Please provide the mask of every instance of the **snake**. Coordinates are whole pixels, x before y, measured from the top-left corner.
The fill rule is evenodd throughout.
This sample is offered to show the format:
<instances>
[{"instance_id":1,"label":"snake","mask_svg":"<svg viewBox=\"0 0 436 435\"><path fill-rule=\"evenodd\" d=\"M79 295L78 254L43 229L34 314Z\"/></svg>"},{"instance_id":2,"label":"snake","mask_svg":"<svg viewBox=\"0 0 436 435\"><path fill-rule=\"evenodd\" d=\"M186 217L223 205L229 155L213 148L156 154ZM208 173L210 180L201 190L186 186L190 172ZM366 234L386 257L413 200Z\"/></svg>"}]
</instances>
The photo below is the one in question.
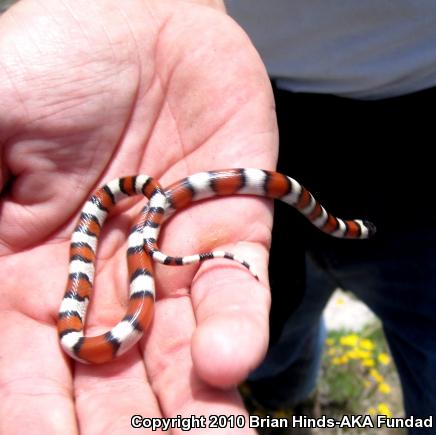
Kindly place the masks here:
<instances>
[{"instance_id":1,"label":"snake","mask_svg":"<svg viewBox=\"0 0 436 435\"><path fill-rule=\"evenodd\" d=\"M118 178L97 189L84 204L71 237L67 286L58 314L57 327L61 348L73 359L83 363L105 363L125 353L138 342L152 321L155 301L155 289L153 263L177 266L199 263L216 258L224 258L238 263L247 269L254 279L259 279L253 267L241 257L230 252L217 250L178 257L167 255L159 249L157 242L162 223L176 212L197 201L233 195L251 195L279 200L293 207L309 220L311 224L323 232L337 238L354 239L368 239L375 233L375 227L371 222L357 219L344 220L336 217L327 211L304 186L294 179L282 173L255 168L235 168L196 173L173 183L165 189L153 177L146 175L137 175ZM85 320L94 282L96 256L99 237L104 223L114 205L122 199L136 195L143 195L149 200L135 219L128 236L127 260L129 281L129 297L126 311L121 320L111 330L97 336L84 336Z\"/></svg>"}]
</instances>

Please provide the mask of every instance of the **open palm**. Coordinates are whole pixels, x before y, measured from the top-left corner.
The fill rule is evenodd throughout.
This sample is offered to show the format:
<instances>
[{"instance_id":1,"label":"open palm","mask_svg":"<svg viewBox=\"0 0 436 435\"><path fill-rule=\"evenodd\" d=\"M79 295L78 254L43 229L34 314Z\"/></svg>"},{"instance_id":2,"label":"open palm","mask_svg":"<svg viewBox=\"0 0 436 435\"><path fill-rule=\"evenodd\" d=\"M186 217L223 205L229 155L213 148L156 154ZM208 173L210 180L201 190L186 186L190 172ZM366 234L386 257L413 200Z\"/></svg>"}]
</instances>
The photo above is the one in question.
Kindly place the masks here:
<instances>
[{"instance_id":1,"label":"open palm","mask_svg":"<svg viewBox=\"0 0 436 435\"><path fill-rule=\"evenodd\" d=\"M245 35L227 16L211 8L180 1L111 1L99 2L43 0L24 0L0 18L0 123L1 167L0 262L1 285L0 312L0 433L20 433L31 428L32 433L130 433L130 416L165 417L245 413L234 387L261 361L267 346L269 298L267 287L255 281L245 268L225 260L206 261L202 266L181 268L156 266L158 296L152 328L140 345L110 364L90 366L71 361L59 348L56 326L57 314L67 278L69 238L81 207L94 188L120 176L144 173L156 177L164 186L194 172L229 167L274 167L277 137L271 91L263 66ZM176 215L165 227L159 244L165 252L180 255L219 248L236 252L255 265L264 284L271 222L270 204L259 199L234 197L206 201ZM120 202L105 228L98 254L96 281L86 331L89 336L107 330L121 319L127 303L126 233L145 200L140 198Z\"/></svg>"}]
</instances>

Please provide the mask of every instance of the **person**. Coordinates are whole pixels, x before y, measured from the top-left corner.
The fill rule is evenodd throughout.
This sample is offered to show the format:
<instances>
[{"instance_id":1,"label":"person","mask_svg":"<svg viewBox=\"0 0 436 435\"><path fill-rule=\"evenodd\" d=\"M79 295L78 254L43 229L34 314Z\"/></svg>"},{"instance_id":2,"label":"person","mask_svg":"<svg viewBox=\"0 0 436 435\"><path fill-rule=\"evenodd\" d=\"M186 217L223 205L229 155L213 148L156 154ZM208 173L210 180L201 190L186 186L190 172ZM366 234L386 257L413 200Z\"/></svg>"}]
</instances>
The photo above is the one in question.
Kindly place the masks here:
<instances>
[{"instance_id":1,"label":"person","mask_svg":"<svg viewBox=\"0 0 436 435\"><path fill-rule=\"evenodd\" d=\"M272 169L276 163L278 138L270 83L260 57L238 25L225 14L221 1L143 1L94 3L21 0L0 18L0 51L2 108L0 122L2 206L0 229L2 256L0 267L2 273L0 386L2 399L0 426L3 433L14 433L30 426L37 433L93 433L104 430L128 434L131 415L174 417L178 415L244 414L243 404L234 387L262 362L268 345L268 316L270 297L267 287L267 256L272 219L270 202L254 198L230 198L208 201L174 217L165 227L161 243L164 251L182 254L222 247L246 257L260 273L260 284L254 283L245 270L223 261L206 262L198 269L156 267L159 296L152 327L140 347L118 360L102 366L72 365L59 348L55 324L66 281L69 237L78 211L92 190L110 179L141 171L157 177L164 186L194 172L216 168L249 166ZM87 329L88 335L110 328L122 315L126 295L125 234L140 204L128 201L116 212L110 228L104 231L96 277L95 292ZM431 334L422 337L420 349L431 343ZM431 301L427 298L419 307L430 309ZM238 431L254 433L247 425ZM358 157L365 158L364 149L359 149ZM409 319L407 328L417 319ZM418 255L410 246L404 248Z\"/></svg>"},{"instance_id":2,"label":"person","mask_svg":"<svg viewBox=\"0 0 436 435\"><path fill-rule=\"evenodd\" d=\"M272 298L270 346L265 361L250 377L249 386L255 401L271 411L284 406L293 407L309 396L315 387L325 330L321 313L333 290L339 286L352 291L372 308L380 318L401 380L406 416L436 419L436 361L435 320L436 296L435 247L436 207L432 200L434 185L432 162L427 142L432 135L431 107L436 97L436 34L431 24L436 16L435 5L418 1L394 5L390 2L332 2L278 1L270 4L245 0L228 0L228 11L246 30L261 53L273 81L280 136L278 169L297 178L336 215L347 217L358 216L376 223L378 234L370 241L337 240L320 235L295 214L278 203L276 207L270 268ZM420 433L421 429L412 427L409 433ZM436 433L434 426L426 433ZM287 255L285 266L283 258L284 251Z\"/></svg>"},{"instance_id":3,"label":"person","mask_svg":"<svg viewBox=\"0 0 436 435\"><path fill-rule=\"evenodd\" d=\"M245 33L219 7L192 2L147 0L91 2L22 0L0 16L0 132L2 175L0 238L1 242L0 355L0 433L20 433L31 427L34 433L130 433L131 416L158 417L247 414L235 387L261 362L267 347L270 298L266 272L272 213L272 202L253 197L213 199L176 215L164 228L160 247L170 253L187 254L218 247L241 255L255 266L261 278L258 283L245 268L225 259L207 262L199 268L156 267L158 294L153 323L141 345L111 363L100 365L75 364L60 350L55 323L67 280L69 240L81 207L94 189L115 178L138 173L153 175L165 186L197 171L231 167L275 168L277 137L273 98L265 68ZM128 289L126 258L128 230L146 200L122 202L104 227L98 255L94 294L87 322L87 336L108 330L123 317ZM246 425L240 433L256 433Z\"/></svg>"}]
</instances>

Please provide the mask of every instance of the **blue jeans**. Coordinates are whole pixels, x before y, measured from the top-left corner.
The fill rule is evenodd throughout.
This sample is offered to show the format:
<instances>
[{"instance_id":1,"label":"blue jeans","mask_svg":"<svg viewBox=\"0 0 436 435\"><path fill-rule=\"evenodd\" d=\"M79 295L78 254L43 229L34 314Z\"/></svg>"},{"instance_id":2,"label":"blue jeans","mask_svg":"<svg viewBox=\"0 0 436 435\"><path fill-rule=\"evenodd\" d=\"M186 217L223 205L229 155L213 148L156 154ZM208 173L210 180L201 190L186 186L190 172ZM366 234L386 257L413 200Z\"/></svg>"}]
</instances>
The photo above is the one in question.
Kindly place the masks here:
<instances>
[{"instance_id":1,"label":"blue jeans","mask_svg":"<svg viewBox=\"0 0 436 435\"><path fill-rule=\"evenodd\" d=\"M351 291L368 305L380 318L401 380L406 414L421 417L433 416L435 427L425 433L436 433L436 206L432 164L425 154L428 135L432 130L426 103L436 101L436 90L379 102L355 102L330 96L298 95L275 89L280 135L280 151L278 169L296 178L308 187L325 206L340 217L358 217L371 220L378 226L378 233L372 241L336 240L318 233L300 218L278 203L276 210L272 255L270 267L273 303L271 316L272 340L265 361L249 378L254 397L266 407L273 409L284 405L293 406L308 396L315 386L325 334L321 313L333 290L338 286ZM339 150L336 154L322 146L299 147L295 137L302 137L310 144L332 141ZM411 147L396 150L394 144L415 134ZM344 133L335 123L339 119L359 134ZM391 153L386 157L377 152L385 144ZM354 142L356 155L350 154L349 140ZM411 169L419 169L419 173L407 172ZM418 428L409 433L421 433ZM340 160L338 154L349 158ZM414 121L413 114L420 120Z\"/></svg>"},{"instance_id":2,"label":"blue jeans","mask_svg":"<svg viewBox=\"0 0 436 435\"><path fill-rule=\"evenodd\" d=\"M403 390L406 414L424 417L433 416L436 423L436 218L433 228L424 228L384 240L371 242L345 241L326 245L310 252L307 263L307 286L303 300L296 311L288 318L278 342L271 348L262 366L252 374L251 380L269 385L271 397L264 396L264 405L274 408L287 404L292 406L307 397L315 386L325 334L321 318L322 311L333 290L339 286L352 291L372 309L382 320L385 333L400 376Z\"/></svg>"}]
</instances>

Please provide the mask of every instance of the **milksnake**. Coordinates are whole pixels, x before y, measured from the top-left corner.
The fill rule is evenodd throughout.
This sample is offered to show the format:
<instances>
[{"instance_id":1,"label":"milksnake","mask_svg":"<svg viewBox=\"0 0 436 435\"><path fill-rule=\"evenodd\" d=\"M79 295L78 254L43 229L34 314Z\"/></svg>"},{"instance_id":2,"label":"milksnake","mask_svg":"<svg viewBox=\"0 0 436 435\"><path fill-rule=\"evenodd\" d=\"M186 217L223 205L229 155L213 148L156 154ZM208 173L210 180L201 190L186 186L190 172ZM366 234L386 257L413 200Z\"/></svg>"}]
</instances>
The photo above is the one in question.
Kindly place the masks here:
<instances>
[{"instance_id":1,"label":"milksnake","mask_svg":"<svg viewBox=\"0 0 436 435\"><path fill-rule=\"evenodd\" d=\"M89 363L101 363L109 361L130 349L141 337L152 319L155 293L152 261L168 265L183 265L196 263L215 258L226 258L242 264L257 278L253 268L239 256L223 251L215 251L180 257L169 256L160 251L157 245L160 226L164 219L193 202L213 197L235 195L252 195L278 199L294 207L320 230L335 237L354 239L366 239L375 232L375 227L367 221L339 219L327 212L315 199L310 192L295 180L281 173L252 168L239 169L229 169L197 173L174 183L164 191L157 181L146 175L131 176L115 179L97 190L84 205L71 239L69 273L67 288L59 311L58 330L61 345L65 352L78 361ZM134 195L144 195L150 200L135 220L128 239L127 259L130 282L130 293L127 310L121 321L109 331L99 336L87 337L83 334L86 313L93 285L98 237L105 220L111 209L119 200Z\"/></svg>"}]
</instances>

